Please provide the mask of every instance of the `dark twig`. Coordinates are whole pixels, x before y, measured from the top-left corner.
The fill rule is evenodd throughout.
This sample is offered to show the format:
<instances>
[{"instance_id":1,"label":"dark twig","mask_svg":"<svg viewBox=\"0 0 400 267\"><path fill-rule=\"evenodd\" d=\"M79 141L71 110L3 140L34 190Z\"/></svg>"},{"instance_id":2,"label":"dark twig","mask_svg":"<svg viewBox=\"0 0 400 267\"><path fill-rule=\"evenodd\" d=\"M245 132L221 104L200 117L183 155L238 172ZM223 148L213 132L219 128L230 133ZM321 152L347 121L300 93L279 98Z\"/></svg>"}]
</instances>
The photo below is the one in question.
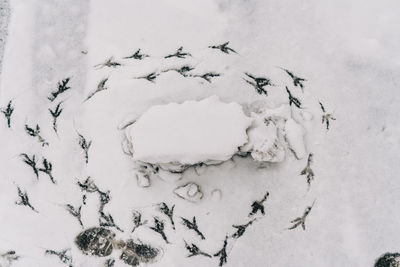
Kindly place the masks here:
<instances>
[{"instance_id":1,"label":"dark twig","mask_svg":"<svg viewBox=\"0 0 400 267\"><path fill-rule=\"evenodd\" d=\"M59 102L56 107L55 110L48 109L53 118L53 128L55 132L56 134L57 132L57 118L59 117L63 110L61 107L62 102Z\"/></svg>"},{"instance_id":2,"label":"dark twig","mask_svg":"<svg viewBox=\"0 0 400 267\"><path fill-rule=\"evenodd\" d=\"M252 220L247 223L243 225L233 225L231 226L237 229L237 230L232 236L232 238L236 238L236 239L240 237L244 234L246 230L255 220L254 218L253 220Z\"/></svg>"},{"instance_id":3,"label":"dark twig","mask_svg":"<svg viewBox=\"0 0 400 267\"><path fill-rule=\"evenodd\" d=\"M186 52L181 52L183 51L183 47L181 47L173 54L172 54L165 56L165 58L169 58L173 57L184 58L187 56L193 56L190 53Z\"/></svg>"},{"instance_id":4,"label":"dark twig","mask_svg":"<svg viewBox=\"0 0 400 267\"><path fill-rule=\"evenodd\" d=\"M264 214L265 216L264 203L267 199L269 195L269 191L268 193L267 191L262 200L258 201L254 201L251 206L252 207L252 211L249 213L249 217L255 215L259 210L263 216Z\"/></svg>"},{"instance_id":5,"label":"dark twig","mask_svg":"<svg viewBox=\"0 0 400 267\"><path fill-rule=\"evenodd\" d=\"M11 117L14 110L14 107L12 105L12 101L11 99L8 103L7 107L4 109L0 109L0 112L2 112L7 120L7 124L8 128L11 128Z\"/></svg>"},{"instance_id":6,"label":"dark twig","mask_svg":"<svg viewBox=\"0 0 400 267\"><path fill-rule=\"evenodd\" d=\"M87 164L88 162L88 152L90 147L92 143L92 141L87 141L84 137L84 136L78 133L79 139L79 143L80 147L84 150L85 156L85 160Z\"/></svg>"},{"instance_id":7,"label":"dark twig","mask_svg":"<svg viewBox=\"0 0 400 267\"><path fill-rule=\"evenodd\" d=\"M97 86L96 90L95 90L89 94L87 98L84 100L86 101L93 97L95 94L104 90L106 90L109 88L105 86L105 85L108 80L108 78L105 78L101 80Z\"/></svg>"},{"instance_id":8,"label":"dark twig","mask_svg":"<svg viewBox=\"0 0 400 267\"><path fill-rule=\"evenodd\" d=\"M45 158L44 157L42 162L43 164L43 168L39 168L38 171L42 172L48 175L50 179L53 184L56 184L56 182L52 174L52 163L50 162Z\"/></svg>"},{"instance_id":9,"label":"dark twig","mask_svg":"<svg viewBox=\"0 0 400 267\"><path fill-rule=\"evenodd\" d=\"M312 159L313 155L311 152L308 157L307 164L305 168L301 171L300 175L306 175L307 181L308 186L310 187L312 179L313 181L314 179L314 173L312 169L311 168Z\"/></svg>"},{"instance_id":10,"label":"dark twig","mask_svg":"<svg viewBox=\"0 0 400 267\"><path fill-rule=\"evenodd\" d=\"M307 217L311 211L314 205L315 201L315 199L311 206L308 206L305 210L302 216L295 219L290 222L293 224L292 226L287 229L290 230L291 230L296 228L301 225L304 231L306 229L305 225L305 221Z\"/></svg>"},{"instance_id":11,"label":"dark twig","mask_svg":"<svg viewBox=\"0 0 400 267\"><path fill-rule=\"evenodd\" d=\"M227 252L226 252L228 236L226 236L224 241L223 248L212 256L216 257L220 256L219 265L220 267L227 263Z\"/></svg>"},{"instance_id":12,"label":"dark twig","mask_svg":"<svg viewBox=\"0 0 400 267\"><path fill-rule=\"evenodd\" d=\"M141 53L140 52L141 49L138 49L135 53L130 56L126 57L123 58L126 59L132 59L132 58L134 59L141 60L147 57L149 57L149 55Z\"/></svg>"},{"instance_id":13,"label":"dark twig","mask_svg":"<svg viewBox=\"0 0 400 267\"><path fill-rule=\"evenodd\" d=\"M149 228L152 230L160 234L164 241L169 244L169 242L165 234L164 229L164 221L163 221L156 217L154 217L154 220L155 226Z\"/></svg>"},{"instance_id":14,"label":"dark twig","mask_svg":"<svg viewBox=\"0 0 400 267\"><path fill-rule=\"evenodd\" d=\"M229 54L231 52L238 54L237 53L237 52L231 48L229 47L228 46L229 42L230 41L226 42L220 45L217 45L209 46L209 48L216 49L218 49L224 53Z\"/></svg>"},{"instance_id":15,"label":"dark twig","mask_svg":"<svg viewBox=\"0 0 400 267\"><path fill-rule=\"evenodd\" d=\"M34 155L33 154L31 159L27 154L23 153L19 155L23 158L22 160L33 169L34 174L36 175L37 179L39 179L39 175L38 170L36 166L36 156Z\"/></svg>"},{"instance_id":16,"label":"dark twig","mask_svg":"<svg viewBox=\"0 0 400 267\"><path fill-rule=\"evenodd\" d=\"M195 216L194 218L193 216L192 222L182 217L181 216L182 222L182 224L188 228L189 229L194 231L204 240L205 238L203 234L199 231Z\"/></svg>"},{"instance_id":17,"label":"dark twig","mask_svg":"<svg viewBox=\"0 0 400 267\"><path fill-rule=\"evenodd\" d=\"M37 123L35 128L32 128L25 124L25 130L27 134L33 137L37 137L40 144L41 142L42 146L44 146L49 145L49 143L45 141L45 140L40 134L40 128L38 124Z\"/></svg>"},{"instance_id":18,"label":"dark twig","mask_svg":"<svg viewBox=\"0 0 400 267\"><path fill-rule=\"evenodd\" d=\"M286 85L286 90L288 94L289 100L289 105L290 105L294 104L297 108L301 108L301 104L300 100L295 97L294 98Z\"/></svg>"},{"instance_id":19,"label":"dark twig","mask_svg":"<svg viewBox=\"0 0 400 267\"><path fill-rule=\"evenodd\" d=\"M29 198L26 191L24 193L18 185L17 187L18 192L19 200L15 202L15 204L20 205L26 206L30 208L34 211L38 213L38 212L30 203Z\"/></svg>"},{"instance_id":20,"label":"dark twig","mask_svg":"<svg viewBox=\"0 0 400 267\"><path fill-rule=\"evenodd\" d=\"M61 80L63 81L58 82L57 87L58 87L56 91L51 92L51 96L47 98L52 102L62 93L70 89L70 86L69 88L68 84L71 78L69 76L68 78Z\"/></svg>"},{"instance_id":21,"label":"dark twig","mask_svg":"<svg viewBox=\"0 0 400 267\"><path fill-rule=\"evenodd\" d=\"M168 217L171 223L173 229L175 230L175 224L173 218L173 214L175 206L174 204L171 208L171 209L168 207L166 203L162 202L159 206L159 210Z\"/></svg>"},{"instance_id":22,"label":"dark twig","mask_svg":"<svg viewBox=\"0 0 400 267\"><path fill-rule=\"evenodd\" d=\"M68 267L72 267L73 265L73 260L71 256L67 255L67 252L70 250L68 249L64 249L66 250L58 251L50 250L46 250L45 253L47 255L54 255L58 257L61 262L66 264L70 266Z\"/></svg>"},{"instance_id":23,"label":"dark twig","mask_svg":"<svg viewBox=\"0 0 400 267\"><path fill-rule=\"evenodd\" d=\"M77 208L76 208L69 204L68 204L66 205L65 206L66 210L73 216L76 217L79 222L79 223L82 227L83 228L84 228L83 224L81 220L81 206L80 206Z\"/></svg>"},{"instance_id":24,"label":"dark twig","mask_svg":"<svg viewBox=\"0 0 400 267\"><path fill-rule=\"evenodd\" d=\"M328 113L326 112L324 107L322 103L320 102L319 102L322 112L323 110L322 120L322 124L326 123L326 129L329 130L330 122L330 120L336 120L336 118L332 116L334 115L332 113Z\"/></svg>"},{"instance_id":25,"label":"dark twig","mask_svg":"<svg viewBox=\"0 0 400 267\"><path fill-rule=\"evenodd\" d=\"M196 255L202 255L206 257L210 257L211 259L211 255L207 253L204 252L198 248L195 244L191 243L190 246L184 239L185 244L185 248L191 253L186 257L198 256Z\"/></svg>"}]
</instances>

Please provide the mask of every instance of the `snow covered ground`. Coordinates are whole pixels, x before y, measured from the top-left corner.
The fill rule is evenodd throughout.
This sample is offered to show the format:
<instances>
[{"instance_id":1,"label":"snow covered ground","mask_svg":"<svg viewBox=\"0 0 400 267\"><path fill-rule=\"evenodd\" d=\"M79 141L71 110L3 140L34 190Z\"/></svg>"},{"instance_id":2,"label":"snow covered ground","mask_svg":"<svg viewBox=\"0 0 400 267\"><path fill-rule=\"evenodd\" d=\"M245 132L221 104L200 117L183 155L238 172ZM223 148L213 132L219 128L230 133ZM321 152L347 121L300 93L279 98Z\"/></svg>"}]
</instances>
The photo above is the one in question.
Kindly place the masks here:
<instances>
[{"instance_id":1,"label":"snow covered ground","mask_svg":"<svg viewBox=\"0 0 400 267\"><path fill-rule=\"evenodd\" d=\"M106 258L83 255L73 241L83 229L78 220L68 212L66 204L81 208L81 219L84 229L99 225L99 208L106 215L111 214L115 223L124 233L111 226L118 240L138 239L163 250L162 257L148 266L219 266L219 257L189 256L183 240L210 254L218 252L223 246L225 236L236 232L232 225L247 224L253 201L260 201L268 190L264 217L258 212L255 220L241 237L228 239L226 266L372 266L380 254L399 251L398 215L400 182L397 178L400 128L398 116L400 95L398 91L400 68L398 2L394 0L374 1L343 0L327 1L233 1L227 0L161 1L104 0L90 1L10 0L11 15L2 67L0 91L0 107L5 108L11 99L14 107L10 130L2 115L0 129L0 255L14 249L20 258L11 266L67 266L54 255L45 255L46 248L57 251L68 249L75 266L104 266ZM136 118L155 105L203 99L215 94L224 102L236 102L243 106L246 114L265 107L271 110L289 102L285 86L302 102L302 109L291 106L291 115L305 133L306 150L301 160L288 150L284 162L261 164L248 157L237 157L220 165L187 170L179 181L152 180L149 188L137 187L132 159L120 148L125 133L118 127L130 118ZM177 197L173 190L189 183L198 183L204 197L194 203ZM44 171L39 171L37 179L31 167L23 162L21 154L36 155L38 168L44 168L43 157L52 162L55 185ZM268 96L258 94L255 88L246 81L246 73L270 78L275 86L266 86ZM305 231L300 227L290 230L292 220L300 216L315 201L311 211L307 216ZM309 188L305 176L299 174L306 166L308 152L313 154L311 167L315 175ZM40 134L50 145L42 147L37 138L26 134L25 124L31 127L40 124ZM25 206L15 204L18 200L17 186L28 193L30 202L37 212ZM181 216L191 221L194 215L205 240L183 225ZM303 92L279 66L307 79ZM48 99L57 88L57 83L70 77L68 90L58 95L54 102ZM336 118L327 129L321 122L322 112L318 101ZM167 216L159 211L161 201L174 208L175 230ZM155 226L154 215L163 220L168 244L151 227ZM83 183L89 175L95 183L97 192L83 192L76 182ZM134 226L132 215L133 210L141 213L148 222L131 233ZM57 134L53 128L53 119L48 109L54 110L60 101L63 110L57 120ZM225 54L209 47L227 42L237 53ZM181 48L192 55L185 58L164 58ZM188 78L175 71L184 65L193 66ZM140 48L142 53L150 55L142 60L127 59ZM115 266L126 266L119 258L122 250L114 249ZM122 66L109 67L98 65L111 58ZM208 82L199 76L209 72L221 74ZM98 200L109 192L111 200L102 208ZM80 134L89 143L87 164ZM86 100L106 78L105 88ZM153 82L138 78L153 73L157 74Z\"/></svg>"}]
</instances>

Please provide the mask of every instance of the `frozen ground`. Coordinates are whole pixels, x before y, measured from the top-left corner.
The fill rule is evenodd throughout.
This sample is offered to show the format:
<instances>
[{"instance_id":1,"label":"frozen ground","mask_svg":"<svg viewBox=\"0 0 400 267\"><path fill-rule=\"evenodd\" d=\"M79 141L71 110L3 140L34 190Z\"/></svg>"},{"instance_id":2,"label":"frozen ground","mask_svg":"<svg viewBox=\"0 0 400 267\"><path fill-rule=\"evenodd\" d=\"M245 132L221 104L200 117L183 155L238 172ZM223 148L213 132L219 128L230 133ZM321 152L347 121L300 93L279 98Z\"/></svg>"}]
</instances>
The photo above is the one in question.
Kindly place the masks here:
<instances>
[{"instance_id":1,"label":"frozen ground","mask_svg":"<svg viewBox=\"0 0 400 267\"><path fill-rule=\"evenodd\" d=\"M398 91L400 66L398 0L378 1L338 0L332 1L233 1L223 0L138 2L130 0L64 1L26 1L12 0L7 40L1 74L0 105L3 109L12 98L15 109L9 130L4 118L0 130L0 227L0 254L13 249L21 257L12 266L65 266L54 256L45 255L45 249L60 250L70 248L75 266L103 266L105 259L83 255L74 244L74 238L82 229L77 220L66 211L65 205L82 206L82 221L85 228L98 225L98 193L87 193L86 205L82 205L82 193L76 182L91 176L102 193L110 189L111 201L103 208L125 232L114 230L120 240L131 238L132 210L141 211L153 227L153 215L166 221L166 234L171 244L167 245L158 234L145 227L137 229L132 236L164 249L163 257L151 266L218 266L218 259L199 256L187 258L183 240L195 243L205 252L214 253L221 249L226 234L232 234L232 224L246 224L251 202L262 198L267 189L271 194L265 204L266 214L252 224L241 238L229 243L227 266L372 266L376 258L385 252L399 251L398 211L399 203L398 158L400 129L398 116L400 95ZM202 99L211 95L217 95L226 102L234 101L246 106L257 100L271 108L288 103L285 85L303 102L304 114L292 107L294 117L306 130L307 151L314 154L312 165L315 177L309 190L304 176L298 175L306 165L307 159L297 160L291 153L283 163L260 165L247 158L236 157L226 163L197 171L188 169L181 181L171 183L154 179L150 188L139 188L134 178L131 159L122 152L121 143L124 133L117 128L127 117L139 115L153 105ZM209 82L197 77L186 78L173 71L163 72L153 83L136 77L180 67L184 64L192 64L195 75L211 71L223 74ZM52 184L45 173L40 172L38 181L30 168L21 159L19 153L36 154L41 167L43 156L53 162L53 175L58 184ZM172 192L178 186L190 182L200 183L205 198L195 204L176 197ZM270 77L277 87L268 87L268 97L257 94L254 88L243 80L244 72ZM168 218L159 213L156 203L175 204L175 231L171 229ZM307 219L305 232L300 227L289 231L290 221L300 216L315 199L315 204ZM40 124L42 135L50 145L43 147L35 139L25 133L24 124L32 125ZM293 86L289 76L276 66L284 67L307 79L304 92ZM57 82L71 76L70 88L51 103L47 98L56 88ZM28 192L31 203L39 213L15 204L18 199L16 184ZM191 219L194 215L206 241L182 225L179 216ZM328 132L321 122L321 113L318 100L336 117ZM60 100L64 109L58 120L58 136L52 129L52 118L47 108L54 109ZM239 53L227 55L207 47L226 42ZM194 56L186 59L162 58L181 47ZM92 142L86 163L77 132ZM94 68L112 56L124 66L114 68ZM108 78L107 89L84 101L103 78ZM124 59L140 48L151 56L142 60ZM115 266L123 266L119 260Z\"/></svg>"}]
</instances>

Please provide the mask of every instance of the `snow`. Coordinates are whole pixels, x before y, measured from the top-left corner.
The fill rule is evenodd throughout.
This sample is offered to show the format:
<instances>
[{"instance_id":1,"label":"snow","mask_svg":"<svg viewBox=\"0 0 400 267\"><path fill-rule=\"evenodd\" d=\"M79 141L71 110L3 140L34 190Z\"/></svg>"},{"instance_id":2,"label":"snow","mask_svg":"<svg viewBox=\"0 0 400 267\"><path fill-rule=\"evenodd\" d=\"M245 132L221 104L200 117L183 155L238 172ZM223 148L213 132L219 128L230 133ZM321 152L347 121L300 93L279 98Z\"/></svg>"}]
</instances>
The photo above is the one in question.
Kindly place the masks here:
<instances>
[{"instance_id":1,"label":"snow","mask_svg":"<svg viewBox=\"0 0 400 267\"><path fill-rule=\"evenodd\" d=\"M44 249L70 249L75 267L103 266L106 259L83 255L73 241L82 230L75 218L63 209L65 204L82 205L82 220L85 227L98 226L98 195L88 194L86 206L82 204L82 193L75 183L91 175L101 190L111 190L111 199L104 209L125 232L117 233L118 240L139 239L163 249L165 253L153 266L218 266L218 258L187 257L182 238L213 254L220 249L226 234L232 230L232 224L246 223L250 204L268 190L271 194L266 205L266 216L257 220L239 240L229 243L227 266L372 266L377 258L386 252L399 252L398 210L399 204L398 156L400 148L399 95L400 35L397 29L399 4L397 0L371 1L352 0L320 1L255 0L249 1L210 0L136 1L126 0L66 1L10 0L11 13L1 73L0 106L4 107L11 98L16 108L11 129L7 128L0 113L0 162L5 167L0 169L0 255L13 249L20 257L11 267L39 266L44 267L66 266L55 257L44 255ZM244 113L251 118L260 117L258 127L266 133L276 127L278 140L285 149L285 161L263 164L253 159L236 156L218 165L190 168L181 175L161 174L168 182L149 178L149 188L139 187L135 177L138 166L132 163L132 147L125 143L126 155L121 150L122 130L153 106L207 98L217 94L223 102L235 102L244 107L252 107L254 102L262 102L257 110L250 108ZM163 216L154 206L162 201L175 206L176 217L196 218L207 240L199 241L177 221L175 232L167 222L165 231L172 244L168 245L146 225L132 233L132 209L139 210L152 227L153 216ZM65 108L59 120L58 136L53 132L48 108L55 108L46 98L60 79L71 77L71 91L59 97ZM175 72L163 72L154 83L132 78L151 72L179 67L183 64L193 64L196 75L211 70L223 75L209 83L198 78L185 78ZM38 182L30 170L17 156L21 153L36 154L39 159L46 157L52 161L57 185L53 185L43 174ZM268 97L258 95L243 79L243 72L268 76L277 86L268 88ZM190 202L176 196L172 191L189 183L198 183L204 195L200 202ZM50 146L44 148L24 133L24 123L39 124ZM315 205L307 220L307 230L283 230L316 199ZM15 205L17 198L15 183L27 191L38 214L25 207ZM309 189L304 177L298 174L306 166L306 155L312 152L314 156L312 166L316 176ZM86 166L78 143L76 130L93 141ZM275 66L285 67L307 79L303 93L283 71ZM337 118L327 131L321 120L319 101ZM206 47L227 41L239 55L227 55ZM192 54L192 58L163 60L165 56L181 46ZM92 68L112 56L124 65L120 68ZM142 61L121 59L139 48L151 56ZM302 102L302 110L289 106L284 85ZM270 148L270 139L253 131L254 146ZM106 76L108 89L83 102ZM119 259L120 251L113 252L117 267L126 266ZM304 155L299 161L291 150ZM261 114L275 110L271 118ZM267 118L268 126L261 123L262 117ZM143 178L155 172L149 168Z\"/></svg>"},{"instance_id":2,"label":"snow","mask_svg":"<svg viewBox=\"0 0 400 267\"><path fill-rule=\"evenodd\" d=\"M178 163L184 165L194 165L202 162L219 161L225 161L231 158L238 150L238 148L247 142L246 130L251 124L252 120L244 114L240 105L236 103L222 103L216 95L199 101L186 101L182 104L172 103L165 105L153 106L147 111L133 124L126 129L126 135L128 139L132 144L133 150L133 160L155 164L164 163Z\"/></svg>"},{"instance_id":3,"label":"snow","mask_svg":"<svg viewBox=\"0 0 400 267\"><path fill-rule=\"evenodd\" d=\"M286 121L284 130L286 139L288 142L291 149L295 154L298 159L303 159L306 155L306 149L304 141L304 137L305 131L303 127L294 120L290 119Z\"/></svg>"}]
</instances>

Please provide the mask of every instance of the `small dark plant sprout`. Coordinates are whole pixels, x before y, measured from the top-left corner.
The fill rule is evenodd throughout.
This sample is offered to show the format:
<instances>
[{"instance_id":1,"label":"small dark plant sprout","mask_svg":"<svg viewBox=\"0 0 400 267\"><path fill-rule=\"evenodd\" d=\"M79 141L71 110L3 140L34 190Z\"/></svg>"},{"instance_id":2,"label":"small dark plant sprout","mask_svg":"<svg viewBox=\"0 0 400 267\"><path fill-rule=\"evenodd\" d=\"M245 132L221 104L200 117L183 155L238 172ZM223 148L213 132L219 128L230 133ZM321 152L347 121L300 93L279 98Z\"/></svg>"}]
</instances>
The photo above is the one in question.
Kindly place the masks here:
<instances>
[{"instance_id":1,"label":"small dark plant sprout","mask_svg":"<svg viewBox=\"0 0 400 267\"><path fill-rule=\"evenodd\" d=\"M73 267L73 260L71 256L67 255L69 249L64 249L66 250L58 251L50 250L46 250L45 253L47 255L53 255L58 257L61 262L66 264L70 267Z\"/></svg>"},{"instance_id":2,"label":"small dark plant sprout","mask_svg":"<svg viewBox=\"0 0 400 267\"><path fill-rule=\"evenodd\" d=\"M156 78L158 78L156 77L160 75L159 74L155 72L154 72L150 73L150 74L134 78L137 79L144 79L150 82L154 83Z\"/></svg>"},{"instance_id":3,"label":"small dark plant sprout","mask_svg":"<svg viewBox=\"0 0 400 267\"><path fill-rule=\"evenodd\" d=\"M305 168L301 171L300 175L306 175L308 187L310 187L312 179L313 181L314 179L314 173L312 169L311 168L312 159L313 155L311 152L308 157L307 164Z\"/></svg>"},{"instance_id":4,"label":"small dark plant sprout","mask_svg":"<svg viewBox=\"0 0 400 267\"><path fill-rule=\"evenodd\" d=\"M52 163L50 162L45 158L43 158L42 165L43 163L43 168L39 168L38 171L42 172L48 175L50 179L53 184L56 184L56 182L52 174Z\"/></svg>"},{"instance_id":5,"label":"small dark plant sprout","mask_svg":"<svg viewBox=\"0 0 400 267\"><path fill-rule=\"evenodd\" d=\"M92 143L92 141L87 141L84 136L78 133L79 139L79 143L80 147L84 150L85 156L85 162L88 163L88 158L89 160L88 155L89 149Z\"/></svg>"},{"instance_id":6,"label":"small dark plant sprout","mask_svg":"<svg viewBox=\"0 0 400 267\"><path fill-rule=\"evenodd\" d=\"M292 226L287 229L290 230L291 230L296 228L301 225L304 231L306 229L305 225L305 221L307 217L311 211L314 205L315 201L315 199L311 206L306 207L306 208L302 216L295 219L290 222L293 224Z\"/></svg>"},{"instance_id":7,"label":"small dark plant sprout","mask_svg":"<svg viewBox=\"0 0 400 267\"><path fill-rule=\"evenodd\" d=\"M254 218L253 220L252 220L247 223L243 225L233 225L231 226L237 229L237 230L232 236L232 238L236 238L236 239L242 236L245 232L247 228L251 225L252 225L255 220Z\"/></svg>"},{"instance_id":8,"label":"small dark plant sprout","mask_svg":"<svg viewBox=\"0 0 400 267\"><path fill-rule=\"evenodd\" d=\"M108 78L105 78L101 80L97 86L96 90L95 90L89 94L87 98L84 100L86 101L93 97L96 93L103 91L108 89L108 87L106 87L106 83L108 80Z\"/></svg>"},{"instance_id":9,"label":"small dark plant sprout","mask_svg":"<svg viewBox=\"0 0 400 267\"><path fill-rule=\"evenodd\" d=\"M326 123L326 129L329 130L330 122L330 120L336 120L335 116L334 118L332 113L327 113L322 103L320 102L319 102L322 112L323 110L322 120L322 124Z\"/></svg>"},{"instance_id":10,"label":"small dark plant sprout","mask_svg":"<svg viewBox=\"0 0 400 267\"><path fill-rule=\"evenodd\" d=\"M211 258L211 255L207 253L204 252L198 248L199 247L192 243L189 245L184 239L185 244L185 248L189 251L190 254L186 257L190 257L200 255Z\"/></svg>"},{"instance_id":11,"label":"small dark plant sprout","mask_svg":"<svg viewBox=\"0 0 400 267\"><path fill-rule=\"evenodd\" d=\"M185 58L187 56L192 56L191 54L187 52L183 52L183 47L179 47L177 51L173 54L171 54L164 57L166 58L170 58L174 57L181 58Z\"/></svg>"},{"instance_id":12,"label":"small dark plant sprout","mask_svg":"<svg viewBox=\"0 0 400 267\"><path fill-rule=\"evenodd\" d=\"M182 217L181 216L182 222L182 224L188 228L189 229L194 231L204 240L205 238L203 234L199 231L195 216L194 218L193 216L192 222Z\"/></svg>"},{"instance_id":13,"label":"small dark plant sprout","mask_svg":"<svg viewBox=\"0 0 400 267\"><path fill-rule=\"evenodd\" d=\"M27 134L33 137L37 137L39 142L43 146L49 145L49 143L45 141L45 140L40 134L40 128L38 124L37 123L35 128L32 128L27 125L25 125L25 130Z\"/></svg>"},{"instance_id":14,"label":"small dark plant sprout","mask_svg":"<svg viewBox=\"0 0 400 267\"><path fill-rule=\"evenodd\" d=\"M209 46L209 48L216 49L220 50L221 51L226 54L230 54L228 53L232 52L237 54L237 52L231 48L229 46L228 48L229 42L230 41L226 42L220 45L215 45Z\"/></svg>"},{"instance_id":15,"label":"small dark plant sprout","mask_svg":"<svg viewBox=\"0 0 400 267\"><path fill-rule=\"evenodd\" d=\"M98 64L93 67L97 67L99 69L105 67L111 67L115 68L116 67L121 66L121 64L115 61L113 57L111 57L108 59L103 63Z\"/></svg>"},{"instance_id":16,"label":"small dark plant sprout","mask_svg":"<svg viewBox=\"0 0 400 267\"><path fill-rule=\"evenodd\" d=\"M169 244L169 242L165 234L164 229L164 221L160 220L158 217L154 217L154 220L155 226L150 227L150 229L160 234L164 241L168 244Z\"/></svg>"},{"instance_id":17,"label":"small dark plant sprout","mask_svg":"<svg viewBox=\"0 0 400 267\"><path fill-rule=\"evenodd\" d=\"M36 176L37 179L39 179L39 173L36 165L37 161L36 160L36 156L34 155L30 158L27 154L23 153L19 155L22 157L23 162L31 167L33 171Z\"/></svg>"},{"instance_id":18,"label":"small dark plant sprout","mask_svg":"<svg viewBox=\"0 0 400 267\"><path fill-rule=\"evenodd\" d=\"M11 99L8 103L7 107L4 109L0 109L0 110L4 115L7 120L7 124L8 128L11 128L11 117L14 110L14 107L12 105L12 101Z\"/></svg>"},{"instance_id":19,"label":"small dark plant sprout","mask_svg":"<svg viewBox=\"0 0 400 267\"><path fill-rule=\"evenodd\" d=\"M203 79L210 83L211 83L211 78L217 77L221 76L221 74L213 72L209 72L201 75L193 75L193 77L198 77Z\"/></svg>"},{"instance_id":20,"label":"small dark plant sprout","mask_svg":"<svg viewBox=\"0 0 400 267\"><path fill-rule=\"evenodd\" d=\"M115 224L113 217L109 214L106 215L104 212L100 211L99 225L103 227L113 227L120 231L120 232L124 232L119 226Z\"/></svg>"},{"instance_id":21,"label":"small dark plant sprout","mask_svg":"<svg viewBox=\"0 0 400 267\"><path fill-rule=\"evenodd\" d=\"M15 204L20 205L26 206L33 210L33 211L38 213L38 212L30 203L29 198L26 191L24 193L18 185L17 187L18 192L19 200L15 202Z\"/></svg>"},{"instance_id":22,"label":"small dark plant sprout","mask_svg":"<svg viewBox=\"0 0 400 267\"><path fill-rule=\"evenodd\" d=\"M79 223L82 227L83 228L84 228L83 224L81 220L81 206L80 206L77 208L76 208L73 206L69 204L67 204L66 206L65 204L65 209L73 216L77 219Z\"/></svg>"},{"instance_id":23,"label":"small dark plant sprout","mask_svg":"<svg viewBox=\"0 0 400 267\"><path fill-rule=\"evenodd\" d=\"M126 57L123 58L126 59L134 59L141 60L147 57L149 57L149 55L141 53L141 51L140 53L141 49L138 49L135 53L130 56Z\"/></svg>"},{"instance_id":24,"label":"small dark plant sprout","mask_svg":"<svg viewBox=\"0 0 400 267\"><path fill-rule=\"evenodd\" d=\"M53 130L54 130L56 134L57 132L57 119L61 114L63 110L61 107L62 102L59 102L54 110L48 109L50 113L53 118Z\"/></svg>"},{"instance_id":25,"label":"small dark plant sprout","mask_svg":"<svg viewBox=\"0 0 400 267\"><path fill-rule=\"evenodd\" d=\"M69 88L68 84L71 78L69 76L68 78L61 80L63 81L58 82L57 86L57 90L52 92L50 97L47 98L52 102L62 93L70 89L70 86Z\"/></svg>"},{"instance_id":26,"label":"small dark plant sprout","mask_svg":"<svg viewBox=\"0 0 400 267\"><path fill-rule=\"evenodd\" d=\"M289 101L289 105L290 105L294 104L297 108L301 108L301 104L300 100L295 97L294 98L286 85L286 90L288 94Z\"/></svg>"},{"instance_id":27,"label":"small dark plant sprout","mask_svg":"<svg viewBox=\"0 0 400 267\"><path fill-rule=\"evenodd\" d=\"M159 206L159 210L168 217L171 223L173 229L175 230L175 224L173 218L173 214L175 206L174 204L171 208L168 207L166 203L162 202Z\"/></svg>"},{"instance_id":28,"label":"small dark plant sprout","mask_svg":"<svg viewBox=\"0 0 400 267\"><path fill-rule=\"evenodd\" d=\"M226 252L228 236L226 236L224 241L223 248L212 256L217 257L219 257L219 265L220 267L227 263L227 250Z\"/></svg>"},{"instance_id":29,"label":"small dark plant sprout","mask_svg":"<svg viewBox=\"0 0 400 267\"><path fill-rule=\"evenodd\" d=\"M268 193L267 191L263 198L259 201L254 201L251 206L252 208L251 212L249 213L249 217L255 215L259 210L263 216L264 214L265 216L264 203L267 199L269 195L269 191Z\"/></svg>"},{"instance_id":30,"label":"small dark plant sprout","mask_svg":"<svg viewBox=\"0 0 400 267\"><path fill-rule=\"evenodd\" d=\"M133 233L137 228L146 224L147 224L147 220L142 221L142 214L138 211L133 211L132 214L132 219L134 226L131 232Z\"/></svg>"},{"instance_id":31,"label":"small dark plant sprout","mask_svg":"<svg viewBox=\"0 0 400 267\"><path fill-rule=\"evenodd\" d=\"M11 264L15 261L16 261L21 257L19 256L18 256L14 250L9 250L11 251L8 251L4 253L0 254L0 258L4 259L9 265L5 265L7 266L11 266Z\"/></svg>"}]
</instances>

